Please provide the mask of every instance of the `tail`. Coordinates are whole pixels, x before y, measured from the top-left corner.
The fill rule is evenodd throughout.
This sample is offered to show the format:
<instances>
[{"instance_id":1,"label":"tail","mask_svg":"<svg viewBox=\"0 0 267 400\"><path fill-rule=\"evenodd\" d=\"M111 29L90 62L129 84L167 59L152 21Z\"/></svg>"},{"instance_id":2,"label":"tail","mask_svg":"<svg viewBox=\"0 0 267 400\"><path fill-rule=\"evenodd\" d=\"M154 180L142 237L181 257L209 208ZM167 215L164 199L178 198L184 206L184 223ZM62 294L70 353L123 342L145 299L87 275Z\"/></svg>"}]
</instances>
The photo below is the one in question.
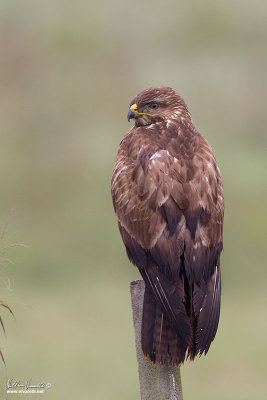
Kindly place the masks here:
<instances>
[{"instance_id":1,"label":"tail","mask_svg":"<svg viewBox=\"0 0 267 400\"><path fill-rule=\"evenodd\" d=\"M156 302L153 295L150 290L146 287L144 296L141 343L143 352L146 357L148 357L153 363L164 364L168 360L172 365L177 366L184 362L187 350L187 346L183 342L178 336L174 329L170 326L168 318L164 314L159 306Z\"/></svg>"},{"instance_id":2,"label":"tail","mask_svg":"<svg viewBox=\"0 0 267 400\"><path fill-rule=\"evenodd\" d=\"M173 290L167 290L166 281L157 279L152 281L151 274L148 275L144 270L140 270L146 284L143 307L142 330L141 341L143 353L147 357L154 363L165 364L167 360L172 365L177 366L184 362L185 358L189 357L192 361L198 355L206 354L215 336L219 320L220 308L220 298L221 280L219 267L217 267L208 282L204 282L199 286L195 283L190 285L188 281L184 276L183 284L184 296L180 296L180 306ZM162 302L158 300L163 295L176 320L171 319L168 307L162 306ZM159 282L164 283L158 287Z\"/></svg>"}]
</instances>

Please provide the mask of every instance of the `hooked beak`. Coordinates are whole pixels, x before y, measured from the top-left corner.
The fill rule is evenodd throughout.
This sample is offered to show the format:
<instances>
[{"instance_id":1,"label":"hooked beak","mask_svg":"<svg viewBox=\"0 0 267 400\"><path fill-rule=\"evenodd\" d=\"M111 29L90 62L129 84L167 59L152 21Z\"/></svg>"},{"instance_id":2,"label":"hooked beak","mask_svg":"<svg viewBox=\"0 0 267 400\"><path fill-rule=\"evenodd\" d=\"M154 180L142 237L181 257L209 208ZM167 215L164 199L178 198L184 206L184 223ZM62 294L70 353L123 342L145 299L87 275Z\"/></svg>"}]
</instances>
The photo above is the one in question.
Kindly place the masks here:
<instances>
[{"instance_id":1,"label":"hooked beak","mask_svg":"<svg viewBox=\"0 0 267 400\"><path fill-rule=\"evenodd\" d=\"M129 123L130 121L130 119L137 119L139 114L138 115L137 109L137 105L135 104L131 106L128 112L127 117Z\"/></svg>"},{"instance_id":2,"label":"hooked beak","mask_svg":"<svg viewBox=\"0 0 267 400\"><path fill-rule=\"evenodd\" d=\"M130 108L128 112L127 117L128 121L133 118L136 119L140 116L145 115L151 116L151 114L140 112L139 113L137 104L133 104Z\"/></svg>"}]
</instances>

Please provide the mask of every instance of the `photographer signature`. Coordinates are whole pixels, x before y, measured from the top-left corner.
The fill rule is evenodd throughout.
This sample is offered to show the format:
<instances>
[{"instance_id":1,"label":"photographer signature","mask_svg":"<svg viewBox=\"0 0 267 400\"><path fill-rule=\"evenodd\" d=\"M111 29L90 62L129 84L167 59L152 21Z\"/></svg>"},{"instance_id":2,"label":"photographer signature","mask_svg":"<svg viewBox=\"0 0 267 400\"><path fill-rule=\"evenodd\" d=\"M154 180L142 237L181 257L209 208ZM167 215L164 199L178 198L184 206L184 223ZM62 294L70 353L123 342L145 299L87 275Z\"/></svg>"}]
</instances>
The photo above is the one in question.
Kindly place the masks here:
<instances>
[{"instance_id":1,"label":"photographer signature","mask_svg":"<svg viewBox=\"0 0 267 400\"><path fill-rule=\"evenodd\" d=\"M34 385L31 381L31 377L29 380L28 378L24 384L23 384L20 380L8 379L6 383L6 389L12 389L23 388L27 390L30 389L39 389L50 388L52 384L48 383L40 382Z\"/></svg>"}]
</instances>

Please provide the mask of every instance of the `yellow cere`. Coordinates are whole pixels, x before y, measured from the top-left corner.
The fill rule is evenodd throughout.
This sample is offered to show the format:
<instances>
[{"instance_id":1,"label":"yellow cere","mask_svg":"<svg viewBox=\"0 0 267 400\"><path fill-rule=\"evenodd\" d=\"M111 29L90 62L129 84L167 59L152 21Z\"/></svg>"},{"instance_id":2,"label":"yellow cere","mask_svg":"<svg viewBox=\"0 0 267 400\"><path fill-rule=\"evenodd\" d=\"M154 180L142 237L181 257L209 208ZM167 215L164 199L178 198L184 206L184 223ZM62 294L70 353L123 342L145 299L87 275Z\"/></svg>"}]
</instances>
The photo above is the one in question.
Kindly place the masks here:
<instances>
[{"instance_id":1,"label":"yellow cere","mask_svg":"<svg viewBox=\"0 0 267 400\"><path fill-rule=\"evenodd\" d=\"M133 110L131 111L138 112L137 110L138 110L137 104L133 104L130 108Z\"/></svg>"},{"instance_id":2,"label":"yellow cere","mask_svg":"<svg viewBox=\"0 0 267 400\"><path fill-rule=\"evenodd\" d=\"M149 116L153 114L143 113L138 112L138 109L137 104L133 104L130 108L131 108L131 110L135 112L139 115L149 115Z\"/></svg>"}]
</instances>

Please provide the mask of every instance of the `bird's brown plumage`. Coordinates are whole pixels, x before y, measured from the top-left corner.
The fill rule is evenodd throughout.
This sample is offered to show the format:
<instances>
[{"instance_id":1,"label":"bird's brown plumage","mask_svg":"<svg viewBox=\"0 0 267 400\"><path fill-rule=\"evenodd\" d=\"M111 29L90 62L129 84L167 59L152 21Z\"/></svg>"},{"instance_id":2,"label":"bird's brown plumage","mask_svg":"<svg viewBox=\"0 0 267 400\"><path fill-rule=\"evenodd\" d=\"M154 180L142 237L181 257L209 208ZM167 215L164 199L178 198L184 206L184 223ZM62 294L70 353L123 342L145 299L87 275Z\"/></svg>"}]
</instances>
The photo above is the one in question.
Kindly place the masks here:
<instances>
[{"instance_id":1,"label":"bird's brown plumage","mask_svg":"<svg viewBox=\"0 0 267 400\"><path fill-rule=\"evenodd\" d=\"M130 117L135 117L135 125L125 136L120 145L112 177L112 197L121 235L129 258L138 268L146 284L143 312L142 335L142 346L144 353L154 362L163 364L167 357L173 365L179 365L184 360L187 353L192 360L198 354L206 353L216 333L219 319L221 278L220 269L220 255L222 243L224 204L221 177L211 148L207 141L194 127L187 106L181 97L170 88L160 87L147 89L138 94L131 103L137 105L137 112L131 112Z\"/></svg>"}]
</instances>

